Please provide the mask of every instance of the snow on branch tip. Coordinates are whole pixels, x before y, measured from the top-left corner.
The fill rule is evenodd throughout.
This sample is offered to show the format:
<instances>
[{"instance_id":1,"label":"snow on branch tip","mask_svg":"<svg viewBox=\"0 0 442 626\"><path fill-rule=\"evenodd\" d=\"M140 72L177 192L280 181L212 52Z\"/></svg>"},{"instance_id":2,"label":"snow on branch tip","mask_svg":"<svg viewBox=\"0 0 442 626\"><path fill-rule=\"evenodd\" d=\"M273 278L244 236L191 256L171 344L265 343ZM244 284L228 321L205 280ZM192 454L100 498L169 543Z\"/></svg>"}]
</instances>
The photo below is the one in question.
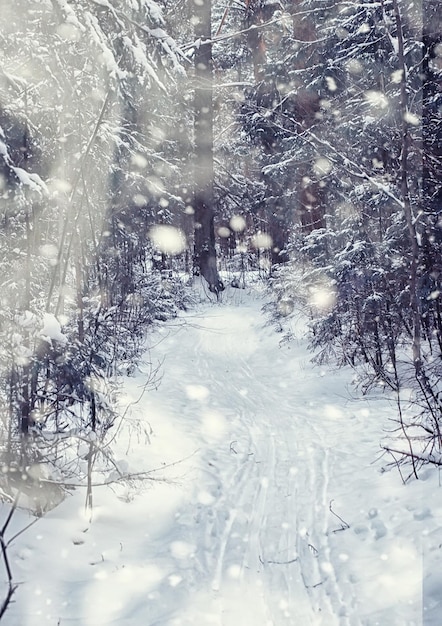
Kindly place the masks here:
<instances>
[{"instance_id":1,"label":"snow on branch tip","mask_svg":"<svg viewBox=\"0 0 442 626\"><path fill-rule=\"evenodd\" d=\"M7 147L5 134L1 126L0 129L0 155L3 159L5 165L13 173L20 184L25 186L34 191L40 193L49 194L49 191L45 183L37 173L28 172L22 168L14 165Z\"/></svg>"}]
</instances>

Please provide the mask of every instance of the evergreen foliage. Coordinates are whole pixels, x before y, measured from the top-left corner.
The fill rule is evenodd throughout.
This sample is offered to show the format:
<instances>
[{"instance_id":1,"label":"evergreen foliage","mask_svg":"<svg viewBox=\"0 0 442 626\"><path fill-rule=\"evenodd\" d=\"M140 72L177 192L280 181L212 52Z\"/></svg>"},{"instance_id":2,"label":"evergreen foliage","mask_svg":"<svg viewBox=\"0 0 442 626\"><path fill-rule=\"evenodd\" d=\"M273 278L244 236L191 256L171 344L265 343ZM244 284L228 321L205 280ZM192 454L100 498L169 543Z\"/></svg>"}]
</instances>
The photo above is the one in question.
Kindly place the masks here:
<instances>
[{"instance_id":1,"label":"evergreen foliage","mask_svg":"<svg viewBox=\"0 0 442 626\"><path fill-rule=\"evenodd\" d=\"M0 137L2 280L0 384L2 489L7 493L25 487L23 482L52 484L54 480L65 488L89 475L98 454L82 454L82 447L104 441L115 420L116 375L133 370L141 351L147 326L175 315L179 306L185 306L185 295L177 279L172 278L172 264L164 258L160 261L149 236L151 225L176 223L185 202L175 190L183 182L178 173L183 157L177 134L171 136L169 120L181 96L178 85L185 75L183 54L168 33L160 5L152 0L137 3L81 2L72 4L55 0L30 6L25 2L17 2L2 14L1 42L5 57L0 78Z\"/></svg>"},{"instance_id":2,"label":"evergreen foliage","mask_svg":"<svg viewBox=\"0 0 442 626\"><path fill-rule=\"evenodd\" d=\"M398 437L404 440L402 461L411 461L414 476L420 463L438 459L441 451L440 426L440 301L438 257L440 241L440 181L435 173L439 161L429 154L437 150L441 114L435 110L435 84L440 78L440 69L434 61L435 35L424 37L426 16L407 2L387 1L380 3L319 3L316 15L308 3L298 3L300 24L314 16L315 39L301 45L307 65L298 74L294 98L300 89L316 89L320 106L308 128L297 119L298 130L288 142L284 158L302 168L302 159L309 161L312 172L305 186L312 191L311 180L319 185L320 228L302 221L291 243L292 264L280 271L280 282L290 285L290 276L301 264L304 278L304 302L310 304L312 315L312 345L319 363L328 360L357 367L362 388L385 387L398 393ZM411 404L404 410L401 389L412 388Z\"/></svg>"}]
</instances>

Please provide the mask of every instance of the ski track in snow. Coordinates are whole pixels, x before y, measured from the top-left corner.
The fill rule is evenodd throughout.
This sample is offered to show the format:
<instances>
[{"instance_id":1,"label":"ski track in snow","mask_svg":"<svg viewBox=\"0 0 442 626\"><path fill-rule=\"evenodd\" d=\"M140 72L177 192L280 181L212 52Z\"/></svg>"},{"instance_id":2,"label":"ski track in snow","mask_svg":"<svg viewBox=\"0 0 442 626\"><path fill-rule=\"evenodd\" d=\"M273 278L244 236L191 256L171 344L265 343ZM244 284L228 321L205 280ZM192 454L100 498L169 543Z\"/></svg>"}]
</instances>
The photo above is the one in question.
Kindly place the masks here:
<instances>
[{"instance_id":1,"label":"ski track in snow","mask_svg":"<svg viewBox=\"0 0 442 626\"><path fill-rule=\"evenodd\" d=\"M329 492L330 454L327 440L338 424L331 405L329 420L325 420L320 401L306 407L306 386L312 385L312 398L323 392L324 401L330 401L330 391L321 379L319 370L303 365L309 358L302 346L300 364L296 357L296 344L284 350L278 346L278 337L270 327L265 329L265 319L254 304L227 309L216 306L208 310L195 328L186 328L188 346L177 344L190 359L191 368L186 376L186 385L195 407L195 416L202 414L203 433L209 434L208 445L202 453L203 477L214 500L209 506L198 504L196 517L191 509L180 521L193 535L190 543L200 546L198 556L202 580L206 584L205 613L195 616L195 607L188 607L189 614L177 618L174 624L190 624L202 619L215 624L245 626L283 626L297 624L357 626L363 623L355 614L347 616L356 603L351 583L337 579L329 537L334 521L329 509L332 498ZM218 438L217 419L228 421L227 432ZM166 386L172 386L175 375L166 362ZM175 352L177 376L182 376L183 368ZM295 371L287 372L287 360L296 365Z\"/></svg>"},{"instance_id":2,"label":"ski track in snow","mask_svg":"<svg viewBox=\"0 0 442 626\"><path fill-rule=\"evenodd\" d=\"M198 452L173 470L175 478L182 472L181 485L160 485L137 495L133 502L108 510L105 506L88 533L77 533L84 545L73 549L85 551L94 569L94 584L88 583L87 569L64 571L65 584L52 622L28 603L29 616L19 603L11 612L11 625L141 626L411 626L421 624L421 572L416 561L404 590L393 593L392 580L420 551L415 538L404 536L394 553L388 527L392 525L396 486L382 493L381 474L372 466L379 444L367 431L368 409L342 395L349 380L348 371L334 372L310 365L301 325L296 340L284 346L259 309L263 302L243 293L235 304L205 305L199 313L184 314L182 326L166 326L151 357L165 360L162 381L157 391L148 392L136 410L153 425L152 445L128 453L128 462L168 463ZM21 546L18 560L27 576L32 576ZM137 397L140 381L126 383ZM114 604L108 603L106 591L115 589ZM338 515L351 525L346 530ZM125 596L121 588L129 584L130 589Z\"/></svg>"}]
</instances>

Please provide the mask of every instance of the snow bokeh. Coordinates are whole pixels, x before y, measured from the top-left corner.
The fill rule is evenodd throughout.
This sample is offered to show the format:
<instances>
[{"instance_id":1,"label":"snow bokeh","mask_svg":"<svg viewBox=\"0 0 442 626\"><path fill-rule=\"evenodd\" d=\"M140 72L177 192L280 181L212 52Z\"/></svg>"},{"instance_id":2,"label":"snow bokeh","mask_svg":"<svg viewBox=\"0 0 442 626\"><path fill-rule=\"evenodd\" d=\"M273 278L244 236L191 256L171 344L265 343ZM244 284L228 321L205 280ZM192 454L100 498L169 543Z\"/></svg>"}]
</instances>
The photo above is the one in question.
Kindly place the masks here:
<instances>
[{"instance_id":1,"label":"snow bokeh","mask_svg":"<svg viewBox=\"0 0 442 626\"><path fill-rule=\"evenodd\" d=\"M238 233L244 231L246 227L246 221L243 216L239 215L235 215L233 216L232 216L229 223L231 228L233 231Z\"/></svg>"},{"instance_id":2,"label":"snow bokeh","mask_svg":"<svg viewBox=\"0 0 442 626\"><path fill-rule=\"evenodd\" d=\"M272 237L267 233L262 232L258 232L252 236L251 242L253 247L257 249L268 250L272 248L273 242Z\"/></svg>"},{"instance_id":3,"label":"snow bokeh","mask_svg":"<svg viewBox=\"0 0 442 626\"><path fill-rule=\"evenodd\" d=\"M164 254L175 256L182 253L186 249L187 245L185 236L182 230L176 227L168 225L156 225L150 229L149 236L155 248Z\"/></svg>"},{"instance_id":4,"label":"snow bokeh","mask_svg":"<svg viewBox=\"0 0 442 626\"><path fill-rule=\"evenodd\" d=\"M318 284L310 288L309 301L311 305L320 311L324 311L331 310L336 301L336 292L329 286Z\"/></svg>"}]
</instances>

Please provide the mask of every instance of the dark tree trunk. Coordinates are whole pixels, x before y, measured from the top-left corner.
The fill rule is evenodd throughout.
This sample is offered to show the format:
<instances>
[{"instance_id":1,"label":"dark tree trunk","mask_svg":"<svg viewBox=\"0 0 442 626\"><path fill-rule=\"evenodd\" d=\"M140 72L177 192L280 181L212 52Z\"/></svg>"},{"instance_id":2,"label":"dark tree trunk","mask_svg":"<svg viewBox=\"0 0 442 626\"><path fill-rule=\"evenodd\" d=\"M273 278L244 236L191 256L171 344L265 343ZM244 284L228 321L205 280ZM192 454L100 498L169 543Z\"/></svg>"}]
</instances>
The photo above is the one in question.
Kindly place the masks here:
<instances>
[{"instance_id":1,"label":"dark tree trunk","mask_svg":"<svg viewBox=\"0 0 442 626\"><path fill-rule=\"evenodd\" d=\"M253 28L247 32L247 44L252 56L255 81L257 85L265 80L267 62L266 45L263 32L257 28ZM262 3L255 0L246 0L246 27L257 26L265 21L265 18Z\"/></svg>"},{"instance_id":2,"label":"dark tree trunk","mask_svg":"<svg viewBox=\"0 0 442 626\"><path fill-rule=\"evenodd\" d=\"M423 195L427 210L431 212L437 231L437 240L442 240L440 217L442 206L442 119L440 111L442 86L439 73L441 56L439 48L442 44L442 19L440 0L423 0L422 4L423 48L422 76L423 84L423 108L422 112L423 138Z\"/></svg>"},{"instance_id":3,"label":"dark tree trunk","mask_svg":"<svg viewBox=\"0 0 442 626\"><path fill-rule=\"evenodd\" d=\"M195 94L194 98L195 120L195 160L194 183L194 216L195 228L194 269L201 274L208 283L210 291L217 294L224 289L217 270L214 224L214 196L213 189L214 173L213 150L213 99L212 95L213 79L212 46L210 42L211 38L211 0L204 0L200 3L195 3L195 36L200 43L197 47L195 54Z\"/></svg>"},{"instance_id":4,"label":"dark tree trunk","mask_svg":"<svg viewBox=\"0 0 442 626\"><path fill-rule=\"evenodd\" d=\"M303 233L307 234L316 229L325 228L326 224L324 216L325 210L323 202L323 194L319 182L311 179L312 162L303 165L300 164L298 172L299 187L298 208ZM317 41L317 36L314 15L303 15L299 0L292 4L293 18L293 31L295 39L306 44L305 46L301 45L296 56L295 69L301 71L305 70L319 62L318 51L313 51L307 43ZM298 89L295 108L297 121L303 129L309 129L314 126L317 114L320 108L320 96L315 88Z\"/></svg>"}]
</instances>

